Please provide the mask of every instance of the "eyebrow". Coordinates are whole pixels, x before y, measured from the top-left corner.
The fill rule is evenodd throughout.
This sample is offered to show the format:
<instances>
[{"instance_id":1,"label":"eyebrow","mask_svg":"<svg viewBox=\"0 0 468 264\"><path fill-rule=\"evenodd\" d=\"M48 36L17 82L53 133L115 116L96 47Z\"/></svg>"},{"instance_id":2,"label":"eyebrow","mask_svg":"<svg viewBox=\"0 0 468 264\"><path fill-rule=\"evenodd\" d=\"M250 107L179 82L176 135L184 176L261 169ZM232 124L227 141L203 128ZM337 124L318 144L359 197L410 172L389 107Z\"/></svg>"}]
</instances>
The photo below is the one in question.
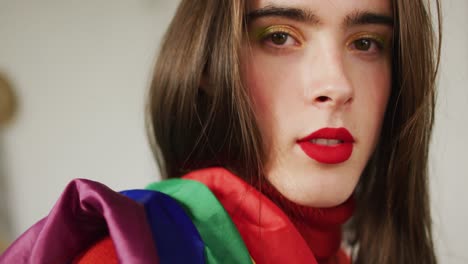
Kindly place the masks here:
<instances>
[{"instance_id":1,"label":"eyebrow","mask_svg":"<svg viewBox=\"0 0 468 264\"><path fill-rule=\"evenodd\" d=\"M305 9L286 7L275 6L270 5L265 6L265 7L251 11L247 15L247 22L251 22L257 19L265 17L282 17L286 18L300 22L304 22L312 24L317 24L321 21L319 19L311 10Z\"/></svg>"},{"instance_id":2,"label":"eyebrow","mask_svg":"<svg viewBox=\"0 0 468 264\"><path fill-rule=\"evenodd\" d=\"M344 21L344 25L349 27L352 26L360 25L373 24L377 24L389 26L393 26L394 24L394 20L392 16L371 12L366 11L362 12L363 11L356 11L346 17Z\"/></svg>"},{"instance_id":3,"label":"eyebrow","mask_svg":"<svg viewBox=\"0 0 468 264\"><path fill-rule=\"evenodd\" d=\"M247 14L246 19L248 23L260 18L269 17L281 17L300 22L316 25L321 23L320 19L311 9L267 5L267 6L252 11ZM376 24L390 26L394 26L394 20L392 16L368 11L355 11L348 15L344 18L343 26L350 27L359 25Z\"/></svg>"}]
</instances>

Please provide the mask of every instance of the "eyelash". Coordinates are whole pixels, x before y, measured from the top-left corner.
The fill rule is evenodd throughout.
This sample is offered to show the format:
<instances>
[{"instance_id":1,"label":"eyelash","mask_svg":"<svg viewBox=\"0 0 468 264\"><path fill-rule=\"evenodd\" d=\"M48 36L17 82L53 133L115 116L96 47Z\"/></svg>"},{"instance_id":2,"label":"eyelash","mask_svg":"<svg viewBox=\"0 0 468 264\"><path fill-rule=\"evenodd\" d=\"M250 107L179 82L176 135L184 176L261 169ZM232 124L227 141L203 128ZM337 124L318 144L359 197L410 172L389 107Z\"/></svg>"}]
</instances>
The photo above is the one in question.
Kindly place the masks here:
<instances>
[{"instance_id":1,"label":"eyelash","mask_svg":"<svg viewBox=\"0 0 468 264\"><path fill-rule=\"evenodd\" d=\"M274 48L278 49L282 49L286 48L285 45L280 45L272 43L272 37L276 34L282 34L286 35L287 39L286 42L292 39L295 43L294 42L294 46L301 46L303 41L301 37L299 37L297 33L295 33L293 29L292 29L288 26L272 26L265 29L258 34L257 37L261 42Z\"/></svg>"},{"instance_id":2,"label":"eyelash","mask_svg":"<svg viewBox=\"0 0 468 264\"><path fill-rule=\"evenodd\" d=\"M355 46L358 41L364 41L362 40L371 41L370 45L372 45L376 47L377 51L375 52L371 52L372 46L367 50L363 51L359 50L354 47L354 50L356 50L356 52L365 53L379 53L383 52L386 48L386 43L385 39L375 34L372 34L367 33L363 34L359 34L352 37L351 40L346 43L346 46L349 47Z\"/></svg>"},{"instance_id":3,"label":"eyelash","mask_svg":"<svg viewBox=\"0 0 468 264\"><path fill-rule=\"evenodd\" d=\"M258 39L263 43L275 49L279 50L287 48L291 46L285 45L280 45L272 43L272 37L276 34L284 34L287 38L286 42L291 39L295 42L294 46L297 47L302 45L303 41L302 37L298 37L299 34L295 33L289 26L272 26L265 29L257 35ZM360 50L353 48L356 52L373 54L374 53L379 53L383 52L386 48L386 42L384 38L376 34L361 33L351 37L351 40L346 42L346 46L349 47L355 46L358 41L366 40L371 42L370 45L373 45L367 50ZM371 53L372 46L376 47L377 51Z\"/></svg>"}]
</instances>

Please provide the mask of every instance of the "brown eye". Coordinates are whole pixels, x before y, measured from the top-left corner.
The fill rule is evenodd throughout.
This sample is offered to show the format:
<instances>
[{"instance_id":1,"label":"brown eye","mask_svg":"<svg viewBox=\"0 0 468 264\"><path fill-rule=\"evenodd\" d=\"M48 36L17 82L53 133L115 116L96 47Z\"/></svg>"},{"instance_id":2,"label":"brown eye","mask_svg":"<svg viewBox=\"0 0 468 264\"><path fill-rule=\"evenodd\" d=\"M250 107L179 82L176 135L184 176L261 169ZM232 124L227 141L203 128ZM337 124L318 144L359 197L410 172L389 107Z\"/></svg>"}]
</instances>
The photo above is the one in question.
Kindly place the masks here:
<instances>
[{"instance_id":1,"label":"brown eye","mask_svg":"<svg viewBox=\"0 0 468 264\"><path fill-rule=\"evenodd\" d=\"M372 41L368 39L359 39L354 42L355 49L362 51L367 51L371 49L372 45Z\"/></svg>"},{"instance_id":2,"label":"brown eye","mask_svg":"<svg viewBox=\"0 0 468 264\"><path fill-rule=\"evenodd\" d=\"M271 36L271 40L273 44L278 45L282 45L286 44L287 40L288 40L289 36L287 33L283 33L279 32L277 33L273 33Z\"/></svg>"},{"instance_id":3,"label":"brown eye","mask_svg":"<svg viewBox=\"0 0 468 264\"><path fill-rule=\"evenodd\" d=\"M300 47L302 42L304 41L300 34L295 31L294 29L289 26L280 25L276 25L267 28L260 32L256 37L260 43L267 47L272 48L276 50L285 49L296 48Z\"/></svg>"}]
</instances>

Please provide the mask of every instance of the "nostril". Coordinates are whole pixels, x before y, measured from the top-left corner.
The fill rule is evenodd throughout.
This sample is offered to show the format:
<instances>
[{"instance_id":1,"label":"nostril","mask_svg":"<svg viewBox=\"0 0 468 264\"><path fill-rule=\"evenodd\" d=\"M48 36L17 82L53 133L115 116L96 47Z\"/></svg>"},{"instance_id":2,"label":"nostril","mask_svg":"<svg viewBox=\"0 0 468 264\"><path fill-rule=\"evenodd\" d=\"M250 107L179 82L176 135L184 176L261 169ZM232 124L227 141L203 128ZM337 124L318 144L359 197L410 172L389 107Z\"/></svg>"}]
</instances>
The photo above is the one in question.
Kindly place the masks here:
<instances>
[{"instance_id":1,"label":"nostril","mask_svg":"<svg viewBox=\"0 0 468 264\"><path fill-rule=\"evenodd\" d=\"M325 96L320 96L316 98L316 101L321 102L325 102L329 100L329 97Z\"/></svg>"}]
</instances>

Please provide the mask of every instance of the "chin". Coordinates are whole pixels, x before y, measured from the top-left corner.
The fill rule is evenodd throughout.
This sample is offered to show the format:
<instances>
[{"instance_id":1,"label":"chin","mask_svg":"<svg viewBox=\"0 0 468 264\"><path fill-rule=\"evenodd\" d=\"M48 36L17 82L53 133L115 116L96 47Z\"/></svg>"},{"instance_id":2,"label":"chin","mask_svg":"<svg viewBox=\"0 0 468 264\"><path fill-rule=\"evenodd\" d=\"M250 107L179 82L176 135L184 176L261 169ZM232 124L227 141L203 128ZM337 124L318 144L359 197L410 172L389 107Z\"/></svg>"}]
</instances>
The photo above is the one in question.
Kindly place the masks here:
<instances>
[{"instance_id":1,"label":"chin","mask_svg":"<svg viewBox=\"0 0 468 264\"><path fill-rule=\"evenodd\" d=\"M358 176L350 175L348 173L348 177L344 178L342 173L335 173L331 174L324 172L321 175L296 173L294 178L286 177L269 177L269 180L274 187L286 198L293 202L301 205L319 208L327 208L337 206L347 201L353 194L359 178Z\"/></svg>"},{"instance_id":2,"label":"chin","mask_svg":"<svg viewBox=\"0 0 468 264\"><path fill-rule=\"evenodd\" d=\"M298 198L294 197L290 197L289 198L287 194L283 194L285 197L298 204L311 207L320 208L329 208L338 206L342 204L348 200L352 194L352 192L344 194L337 194L334 192L329 194L327 193L323 193L319 196L314 195L310 197L308 196Z\"/></svg>"}]
</instances>

